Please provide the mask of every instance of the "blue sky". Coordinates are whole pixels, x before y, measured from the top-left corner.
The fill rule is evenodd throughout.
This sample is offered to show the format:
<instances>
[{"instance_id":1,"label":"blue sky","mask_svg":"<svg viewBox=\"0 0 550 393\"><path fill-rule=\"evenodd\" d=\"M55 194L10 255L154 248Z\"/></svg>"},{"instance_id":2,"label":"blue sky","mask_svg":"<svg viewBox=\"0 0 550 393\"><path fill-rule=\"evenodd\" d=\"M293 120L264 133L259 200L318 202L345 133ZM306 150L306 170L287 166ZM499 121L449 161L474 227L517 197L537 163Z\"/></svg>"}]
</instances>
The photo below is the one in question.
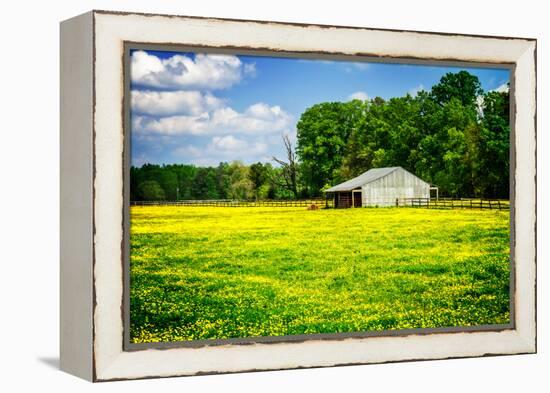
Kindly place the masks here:
<instances>
[{"instance_id":1,"label":"blue sky","mask_svg":"<svg viewBox=\"0 0 550 393\"><path fill-rule=\"evenodd\" d=\"M275 57L203 54L137 50L131 52L131 66L132 164L139 166L145 163L169 164L174 163L190 163L198 165L216 165L221 161L272 162L272 156L283 156L281 136L287 133L294 141L296 123L305 109L319 102L332 101L347 101L352 98L367 99L379 96L385 99L411 94L423 89L429 90L445 73L466 70L478 77L485 91L501 88L509 81L509 70L490 68L472 68L317 60Z\"/></svg>"}]
</instances>

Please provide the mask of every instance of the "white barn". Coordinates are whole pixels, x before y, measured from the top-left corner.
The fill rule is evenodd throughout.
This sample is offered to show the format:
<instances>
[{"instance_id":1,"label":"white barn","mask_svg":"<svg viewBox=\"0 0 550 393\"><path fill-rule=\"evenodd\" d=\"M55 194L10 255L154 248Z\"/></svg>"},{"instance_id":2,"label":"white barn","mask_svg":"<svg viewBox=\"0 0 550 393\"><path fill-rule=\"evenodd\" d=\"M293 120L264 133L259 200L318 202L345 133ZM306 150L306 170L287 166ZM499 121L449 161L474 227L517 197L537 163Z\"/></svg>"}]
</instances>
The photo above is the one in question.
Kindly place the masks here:
<instances>
[{"instance_id":1,"label":"white barn","mask_svg":"<svg viewBox=\"0 0 550 393\"><path fill-rule=\"evenodd\" d=\"M334 201L334 207L343 208L369 206L395 206L397 201L401 199L400 205L405 201L405 198L430 198L430 184L404 169L400 167L389 167L387 168L374 168L354 178L330 188L325 191L327 198L333 197Z\"/></svg>"}]
</instances>

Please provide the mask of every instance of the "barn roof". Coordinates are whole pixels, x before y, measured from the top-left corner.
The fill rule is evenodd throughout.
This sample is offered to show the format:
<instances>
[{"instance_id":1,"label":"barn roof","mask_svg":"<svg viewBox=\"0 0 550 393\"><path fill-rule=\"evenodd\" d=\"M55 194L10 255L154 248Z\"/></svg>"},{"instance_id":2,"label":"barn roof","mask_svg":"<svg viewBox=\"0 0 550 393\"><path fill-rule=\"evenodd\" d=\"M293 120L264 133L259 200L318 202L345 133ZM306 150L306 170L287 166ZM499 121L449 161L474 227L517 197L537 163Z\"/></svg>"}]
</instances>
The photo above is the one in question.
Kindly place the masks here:
<instances>
[{"instance_id":1,"label":"barn roof","mask_svg":"<svg viewBox=\"0 0 550 393\"><path fill-rule=\"evenodd\" d=\"M375 168L371 169L356 177L342 183L334 186L326 190L325 192L329 192L350 191L377 180L387 175L402 167L388 167L386 168Z\"/></svg>"}]
</instances>

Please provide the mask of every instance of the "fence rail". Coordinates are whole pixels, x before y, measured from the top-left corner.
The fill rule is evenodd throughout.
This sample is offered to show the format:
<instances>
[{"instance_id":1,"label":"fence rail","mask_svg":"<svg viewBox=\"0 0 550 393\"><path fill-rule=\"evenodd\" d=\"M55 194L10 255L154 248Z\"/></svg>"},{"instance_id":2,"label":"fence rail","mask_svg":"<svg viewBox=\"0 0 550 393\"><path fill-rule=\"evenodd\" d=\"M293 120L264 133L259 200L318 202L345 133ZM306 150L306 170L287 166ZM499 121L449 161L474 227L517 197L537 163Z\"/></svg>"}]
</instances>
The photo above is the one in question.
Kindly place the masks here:
<instances>
[{"instance_id":1,"label":"fence rail","mask_svg":"<svg viewBox=\"0 0 550 393\"><path fill-rule=\"evenodd\" d=\"M258 201L236 200L222 199L224 200L189 200L167 201L133 201L129 203L133 206L192 206L215 207L308 207L314 205L320 208L327 207L334 207L334 201L331 199L312 198L303 200L262 200ZM414 207L436 209L477 209L506 210L510 210L510 204L508 200L496 199L454 198L398 198L392 201L385 200L375 202L371 201L370 206Z\"/></svg>"},{"instance_id":2,"label":"fence rail","mask_svg":"<svg viewBox=\"0 0 550 393\"><path fill-rule=\"evenodd\" d=\"M309 207L314 204L318 207L333 207L333 201L319 198L317 199L295 200L261 200L257 201L237 200L229 200L225 199L221 200L189 200L167 201L133 201L129 203L133 206L192 206L215 207Z\"/></svg>"},{"instance_id":3,"label":"fence rail","mask_svg":"<svg viewBox=\"0 0 550 393\"><path fill-rule=\"evenodd\" d=\"M510 204L509 200L495 199L458 198L409 198L398 198L395 202L395 206L400 207L418 207L444 209L479 209L502 210L510 210Z\"/></svg>"}]
</instances>

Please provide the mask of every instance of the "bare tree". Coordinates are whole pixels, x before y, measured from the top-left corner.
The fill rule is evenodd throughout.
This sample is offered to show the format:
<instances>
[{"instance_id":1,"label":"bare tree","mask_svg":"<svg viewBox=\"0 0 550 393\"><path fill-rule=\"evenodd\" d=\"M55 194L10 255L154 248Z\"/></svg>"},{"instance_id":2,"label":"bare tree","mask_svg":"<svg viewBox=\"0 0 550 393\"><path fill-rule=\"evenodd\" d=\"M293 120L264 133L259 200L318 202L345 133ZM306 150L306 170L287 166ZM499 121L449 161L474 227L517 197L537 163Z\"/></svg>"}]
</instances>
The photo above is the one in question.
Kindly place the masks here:
<instances>
[{"instance_id":1,"label":"bare tree","mask_svg":"<svg viewBox=\"0 0 550 393\"><path fill-rule=\"evenodd\" d=\"M287 162L277 158L273 156L274 161L281 165L282 172L281 173L281 179L274 179L280 187L285 188L293 194L295 199L299 198L298 197L297 182L297 176L298 166L296 162L296 156L292 144L288 135L283 135L282 137L286 152L287 156Z\"/></svg>"}]
</instances>

